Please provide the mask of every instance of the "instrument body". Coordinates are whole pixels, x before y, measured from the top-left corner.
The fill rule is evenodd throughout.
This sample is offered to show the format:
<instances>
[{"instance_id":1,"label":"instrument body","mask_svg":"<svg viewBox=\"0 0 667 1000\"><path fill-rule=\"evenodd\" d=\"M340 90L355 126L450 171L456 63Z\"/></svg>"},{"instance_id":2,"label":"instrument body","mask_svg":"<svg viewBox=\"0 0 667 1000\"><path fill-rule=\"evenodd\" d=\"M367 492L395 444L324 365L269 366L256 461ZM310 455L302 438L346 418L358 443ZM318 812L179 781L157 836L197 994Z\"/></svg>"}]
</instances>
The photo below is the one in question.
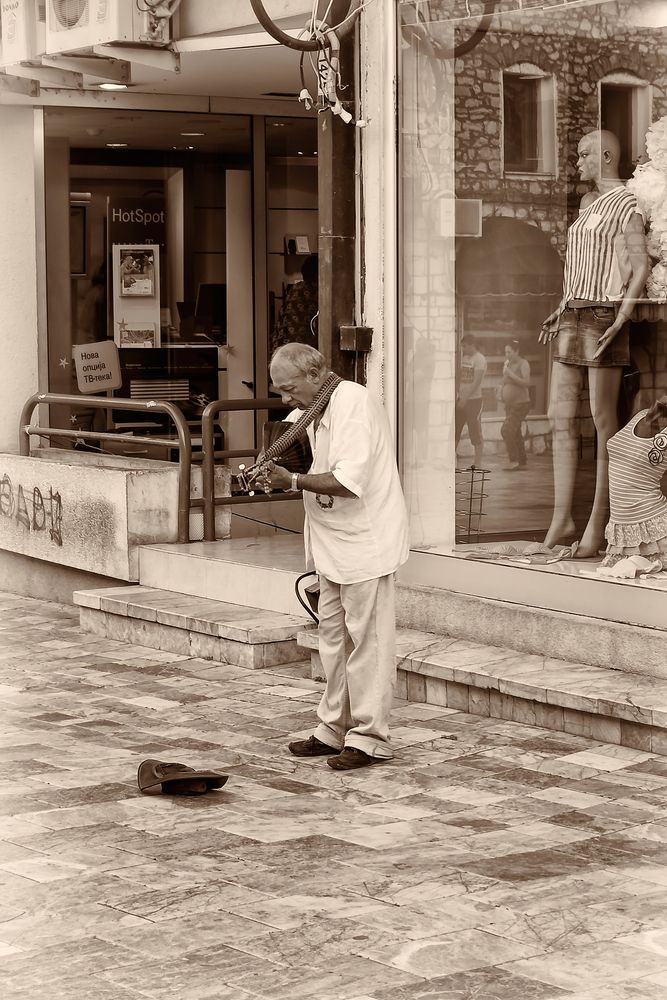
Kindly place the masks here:
<instances>
[{"instance_id":1,"label":"instrument body","mask_svg":"<svg viewBox=\"0 0 667 1000\"><path fill-rule=\"evenodd\" d=\"M235 477L242 491L251 496L255 495L253 485L258 478L272 467L270 463L275 463L287 450L304 437L307 429L317 416L324 412L334 391L343 380L334 373L330 373L310 405L294 423L264 451L260 461L247 468L241 464Z\"/></svg>"}]
</instances>

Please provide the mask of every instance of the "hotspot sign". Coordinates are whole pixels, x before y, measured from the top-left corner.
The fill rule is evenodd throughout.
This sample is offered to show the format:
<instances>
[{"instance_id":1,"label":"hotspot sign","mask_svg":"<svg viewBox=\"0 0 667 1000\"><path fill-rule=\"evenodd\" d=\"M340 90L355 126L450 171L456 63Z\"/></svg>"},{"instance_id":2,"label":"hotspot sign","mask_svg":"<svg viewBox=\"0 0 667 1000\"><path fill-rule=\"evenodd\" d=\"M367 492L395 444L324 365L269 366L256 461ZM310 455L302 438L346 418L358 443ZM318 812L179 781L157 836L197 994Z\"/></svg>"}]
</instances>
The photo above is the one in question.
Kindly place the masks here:
<instances>
[{"instance_id":1,"label":"hotspot sign","mask_svg":"<svg viewBox=\"0 0 667 1000\"><path fill-rule=\"evenodd\" d=\"M155 197L143 198L109 197L107 201L107 227L109 244L141 244L154 243L164 248L166 237L166 216L164 199Z\"/></svg>"},{"instance_id":2,"label":"hotspot sign","mask_svg":"<svg viewBox=\"0 0 667 1000\"><path fill-rule=\"evenodd\" d=\"M72 353L76 371L78 388L81 393L93 394L120 388L122 381L119 361L118 348L111 339L95 343L73 346Z\"/></svg>"}]
</instances>

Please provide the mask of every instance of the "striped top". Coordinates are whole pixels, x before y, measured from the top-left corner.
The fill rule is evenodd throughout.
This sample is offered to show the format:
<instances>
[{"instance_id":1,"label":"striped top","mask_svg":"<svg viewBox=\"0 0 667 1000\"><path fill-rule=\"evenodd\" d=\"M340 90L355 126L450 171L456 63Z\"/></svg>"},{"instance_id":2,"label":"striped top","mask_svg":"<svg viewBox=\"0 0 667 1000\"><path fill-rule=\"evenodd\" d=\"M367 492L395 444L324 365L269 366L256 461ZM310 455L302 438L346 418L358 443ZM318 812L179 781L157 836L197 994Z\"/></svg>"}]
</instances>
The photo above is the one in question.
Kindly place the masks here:
<instances>
[{"instance_id":1,"label":"striped top","mask_svg":"<svg viewBox=\"0 0 667 1000\"><path fill-rule=\"evenodd\" d=\"M563 303L578 299L593 303L603 303L622 299L630 277L629 257L622 237L633 214L641 214L635 196L622 185L614 188L602 195L581 212L569 230L565 267Z\"/></svg>"},{"instance_id":2,"label":"striped top","mask_svg":"<svg viewBox=\"0 0 667 1000\"><path fill-rule=\"evenodd\" d=\"M639 524L648 520L667 516L667 501L660 488L660 482L666 470L664 462L654 466L649 462L648 453L653 447L653 438L643 438L636 435L635 430L637 423L649 412L645 409L634 416L629 423L613 436L608 442L610 503L611 521L621 525Z\"/></svg>"}]
</instances>

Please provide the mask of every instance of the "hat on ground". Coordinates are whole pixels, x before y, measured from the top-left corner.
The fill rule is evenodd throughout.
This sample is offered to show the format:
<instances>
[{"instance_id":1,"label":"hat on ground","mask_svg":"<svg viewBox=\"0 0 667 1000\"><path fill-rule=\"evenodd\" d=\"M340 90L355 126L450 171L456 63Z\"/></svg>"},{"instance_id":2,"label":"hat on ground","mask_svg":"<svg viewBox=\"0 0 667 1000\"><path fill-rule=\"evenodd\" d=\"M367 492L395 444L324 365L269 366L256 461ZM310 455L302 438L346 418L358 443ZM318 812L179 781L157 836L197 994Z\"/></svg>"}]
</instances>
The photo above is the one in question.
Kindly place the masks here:
<instances>
[{"instance_id":1,"label":"hat on ground","mask_svg":"<svg viewBox=\"0 0 667 1000\"><path fill-rule=\"evenodd\" d=\"M161 786L160 790L164 793L172 794L191 795L202 794L211 789L220 788L227 782L229 776L208 770L199 771L180 763L165 763L158 760L150 759L142 762L139 766L137 776L138 786L142 792L154 790Z\"/></svg>"}]
</instances>

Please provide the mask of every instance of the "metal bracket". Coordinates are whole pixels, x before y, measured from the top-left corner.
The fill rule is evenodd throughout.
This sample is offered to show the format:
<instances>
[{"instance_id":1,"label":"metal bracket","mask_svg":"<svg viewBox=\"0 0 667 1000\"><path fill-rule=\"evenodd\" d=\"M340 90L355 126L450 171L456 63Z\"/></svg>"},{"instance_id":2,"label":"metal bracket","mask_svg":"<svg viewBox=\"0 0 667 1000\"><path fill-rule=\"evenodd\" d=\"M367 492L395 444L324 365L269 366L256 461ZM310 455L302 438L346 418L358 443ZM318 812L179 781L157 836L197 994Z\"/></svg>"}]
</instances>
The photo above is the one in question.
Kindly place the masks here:
<instances>
[{"instance_id":1,"label":"metal bracket","mask_svg":"<svg viewBox=\"0 0 667 1000\"><path fill-rule=\"evenodd\" d=\"M130 63L134 63L156 69L176 73L181 73L180 55L170 49L146 47L132 47L113 45L97 45L93 47L93 52L98 56L106 58L119 59Z\"/></svg>"},{"instance_id":2,"label":"metal bracket","mask_svg":"<svg viewBox=\"0 0 667 1000\"><path fill-rule=\"evenodd\" d=\"M12 93L19 94L34 98L39 97L40 93L40 88L39 81L35 79L24 79L0 73L0 93Z\"/></svg>"},{"instance_id":3,"label":"metal bracket","mask_svg":"<svg viewBox=\"0 0 667 1000\"><path fill-rule=\"evenodd\" d=\"M41 65L17 64L7 68L7 75L14 77L38 81L42 86L61 87L71 87L77 89L83 89L83 74Z\"/></svg>"},{"instance_id":4,"label":"metal bracket","mask_svg":"<svg viewBox=\"0 0 667 1000\"><path fill-rule=\"evenodd\" d=\"M81 56L54 56L42 57L42 64L56 69L78 73L98 79L125 84L130 83L130 64L119 59L109 59L83 55Z\"/></svg>"}]
</instances>

